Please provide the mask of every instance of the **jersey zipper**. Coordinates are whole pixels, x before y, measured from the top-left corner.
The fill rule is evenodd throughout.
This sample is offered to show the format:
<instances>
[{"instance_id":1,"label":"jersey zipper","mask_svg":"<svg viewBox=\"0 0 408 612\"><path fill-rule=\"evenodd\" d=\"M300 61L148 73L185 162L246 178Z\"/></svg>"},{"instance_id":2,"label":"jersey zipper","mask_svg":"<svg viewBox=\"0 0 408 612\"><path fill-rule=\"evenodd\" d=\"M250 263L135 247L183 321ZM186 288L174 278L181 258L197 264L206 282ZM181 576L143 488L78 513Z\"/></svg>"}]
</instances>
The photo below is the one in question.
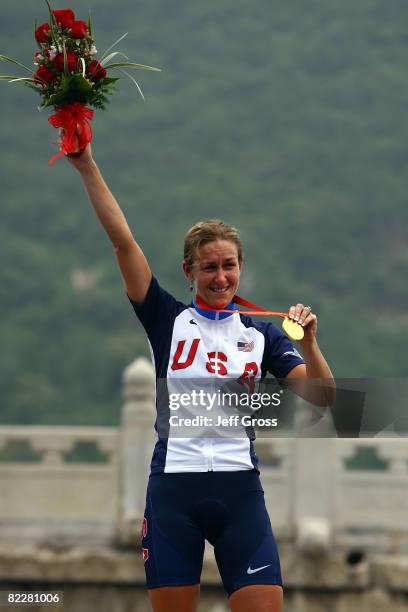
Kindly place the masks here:
<instances>
[{"instance_id":1,"label":"jersey zipper","mask_svg":"<svg viewBox=\"0 0 408 612\"><path fill-rule=\"evenodd\" d=\"M208 470L206 471L213 471L213 448L212 441L213 440L209 439L208 458Z\"/></svg>"},{"instance_id":2,"label":"jersey zipper","mask_svg":"<svg viewBox=\"0 0 408 612\"><path fill-rule=\"evenodd\" d=\"M216 328L215 341L215 367L216 371L215 376L216 378L218 375L218 360L219 362L218 355L219 351L218 349L219 321L220 314L217 311L215 314L215 324ZM213 440L210 438L208 441L208 471L214 471L214 453ZM214 385L214 394L217 389L217 385Z\"/></svg>"}]
</instances>

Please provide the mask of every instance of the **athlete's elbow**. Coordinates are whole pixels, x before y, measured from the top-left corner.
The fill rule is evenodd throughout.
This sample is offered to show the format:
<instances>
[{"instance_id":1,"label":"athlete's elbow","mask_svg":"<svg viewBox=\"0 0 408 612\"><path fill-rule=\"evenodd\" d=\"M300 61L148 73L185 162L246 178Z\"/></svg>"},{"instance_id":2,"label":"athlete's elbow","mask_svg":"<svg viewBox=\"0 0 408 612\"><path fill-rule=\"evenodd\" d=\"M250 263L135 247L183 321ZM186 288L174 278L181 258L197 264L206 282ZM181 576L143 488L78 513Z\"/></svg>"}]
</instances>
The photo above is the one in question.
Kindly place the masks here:
<instances>
[{"instance_id":1,"label":"athlete's elbow","mask_svg":"<svg viewBox=\"0 0 408 612\"><path fill-rule=\"evenodd\" d=\"M130 234L128 235L117 236L111 237L111 241L114 249L117 255L122 255L126 256L130 251L134 243L134 237Z\"/></svg>"}]
</instances>

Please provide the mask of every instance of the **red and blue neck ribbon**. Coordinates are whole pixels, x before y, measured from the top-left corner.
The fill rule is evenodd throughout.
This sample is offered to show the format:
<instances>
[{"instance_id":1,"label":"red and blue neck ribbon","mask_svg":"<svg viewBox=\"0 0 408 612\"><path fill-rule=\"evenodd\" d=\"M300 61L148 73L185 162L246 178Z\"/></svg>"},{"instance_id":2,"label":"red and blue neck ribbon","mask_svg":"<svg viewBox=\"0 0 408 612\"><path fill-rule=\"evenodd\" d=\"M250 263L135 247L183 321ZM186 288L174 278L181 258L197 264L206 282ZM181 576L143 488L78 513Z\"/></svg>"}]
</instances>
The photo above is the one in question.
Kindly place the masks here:
<instances>
[{"instance_id":1,"label":"red and blue neck ribbon","mask_svg":"<svg viewBox=\"0 0 408 612\"><path fill-rule=\"evenodd\" d=\"M213 307L200 297L198 294L195 298L195 304L200 308L204 310L222 313L235 313L250 316L278 316L284 318L288 317L288 313L277 311L271 311L257 305L237 295L234 296L232 301L233 303L249 309L250 310L242 310L227 308L222 309Z\"/></svg>"}]
</instances>

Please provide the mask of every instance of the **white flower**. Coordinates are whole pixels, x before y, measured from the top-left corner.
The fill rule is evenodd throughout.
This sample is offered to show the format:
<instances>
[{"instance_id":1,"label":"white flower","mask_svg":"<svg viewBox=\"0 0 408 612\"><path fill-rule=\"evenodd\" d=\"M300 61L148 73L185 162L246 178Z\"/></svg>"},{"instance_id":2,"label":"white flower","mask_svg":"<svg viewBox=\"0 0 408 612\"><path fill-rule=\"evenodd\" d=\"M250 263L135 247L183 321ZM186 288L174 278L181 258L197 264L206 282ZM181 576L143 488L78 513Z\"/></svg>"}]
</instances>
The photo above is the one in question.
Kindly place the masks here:
<instances>
[{"instance_id":1,"label":"white flower","mask_svg":"<svg viewBox=\"0 0 408 612\"><path fill-rule=\"evenodd\" d=\"M49 55L49 59L52 60L55 58L58 53L62 53L63 52L63 48L59 46L52 45L50 46Z\"/></svg>"},{"instance_id":2,"label":"white flower","mask_svg":"<svg viewBox=\"0 0 408 612\"><path fill-rule=\"evenodd\" d=\"M92 45L91 49L90 50L90 54L93 55L97 54L97 50L95 46L96 45Z\"/></svg>"}]
</instances>

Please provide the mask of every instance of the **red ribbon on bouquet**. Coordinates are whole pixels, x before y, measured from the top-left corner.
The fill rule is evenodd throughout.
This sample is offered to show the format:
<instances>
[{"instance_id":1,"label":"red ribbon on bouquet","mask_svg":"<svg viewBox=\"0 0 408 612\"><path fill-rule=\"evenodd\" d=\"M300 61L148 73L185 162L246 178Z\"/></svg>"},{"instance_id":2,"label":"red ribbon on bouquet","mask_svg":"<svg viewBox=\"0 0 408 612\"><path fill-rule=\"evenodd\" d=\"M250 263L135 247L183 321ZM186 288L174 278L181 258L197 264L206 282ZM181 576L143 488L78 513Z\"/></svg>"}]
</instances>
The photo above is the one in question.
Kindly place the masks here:
<instances>
[{"instance_id":1,"label":"red ribbon on bouquet","mask_svg":"<svg viewBox=\"0 0 408 612\"><path fill-rule=\"evenodd\" d=\"M88 143L92 141L92 130L89 121L93 118L94 112L92 109L85 107L82 103L75 102L75 103L66 105L58 109L48 120L53 127L61 129L61 140L57 141L61 151L48 160L51 166L56 159L66 154L76 153L84 149Z\"/></svg>"}]
</instances>

